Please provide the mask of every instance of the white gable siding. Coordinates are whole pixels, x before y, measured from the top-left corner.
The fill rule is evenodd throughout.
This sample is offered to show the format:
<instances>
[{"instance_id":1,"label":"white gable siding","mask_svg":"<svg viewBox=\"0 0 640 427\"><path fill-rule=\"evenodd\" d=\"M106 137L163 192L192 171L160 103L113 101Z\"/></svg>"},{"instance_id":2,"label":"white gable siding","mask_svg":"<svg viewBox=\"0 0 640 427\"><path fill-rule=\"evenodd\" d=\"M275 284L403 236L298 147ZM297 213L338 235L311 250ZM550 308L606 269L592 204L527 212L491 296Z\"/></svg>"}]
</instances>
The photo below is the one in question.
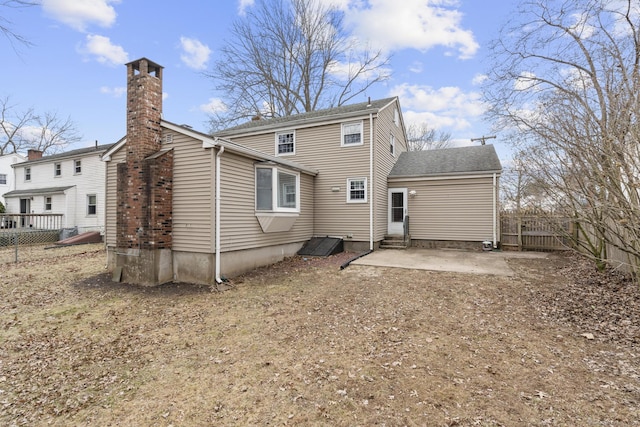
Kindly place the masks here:
<instances>
[{"instance_id":1,"label":"white gable siding","mask_svg":"<svg viewBox=\"0 0 640 427\"><path fill-rule=\"evenodd\" d=\"M24 157L18 154L10 154L8 155L0 156L0 174L6 175L6 183L2 184L0 181L0 200L6 207L7 205L6 201L3 197L4 194L10 191L15 190L15 177L13 168L10 165L18 163L25 161Z\"/></svg>"}]
</instances>

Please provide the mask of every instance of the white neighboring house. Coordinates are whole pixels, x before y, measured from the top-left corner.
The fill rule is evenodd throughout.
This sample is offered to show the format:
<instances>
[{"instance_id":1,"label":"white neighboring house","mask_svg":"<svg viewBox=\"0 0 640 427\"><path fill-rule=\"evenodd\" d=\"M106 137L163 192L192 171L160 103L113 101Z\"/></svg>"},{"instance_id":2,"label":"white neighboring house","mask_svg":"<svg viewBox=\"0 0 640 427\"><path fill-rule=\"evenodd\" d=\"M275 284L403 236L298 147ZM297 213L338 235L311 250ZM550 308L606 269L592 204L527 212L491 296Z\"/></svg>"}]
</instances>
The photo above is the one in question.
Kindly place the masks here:
<instances>
[{"instance_id":1,"label":"white neighboring house","mask_svg":"<svg viewBox=\"0 0 640 427\"><path fill-rule=\"evenodd\" d=\"M15 189L4 194L8 214L62 214L61 228L78 227L78 232L93 231L104 232L105 216L105 163L101 161L101 156L112 144L72 150L67 152L45 156L40 151L29 150L26 162L12 164L15 180Z\"/></svg>"},{"instance_id":2,"label":"white neighboring house","mask_svg":"<svg viewBox=\"0 0 640 427\"><path fill-rule=\"evenodd\" d=\"M26 158L18 153L11 154L0 156L0 201L6 206L6 202L4 198L4 194L9 192L15 190L15 185L14 172L11 165L21 162L25 162Z\"/></svg>"}]
</instances>

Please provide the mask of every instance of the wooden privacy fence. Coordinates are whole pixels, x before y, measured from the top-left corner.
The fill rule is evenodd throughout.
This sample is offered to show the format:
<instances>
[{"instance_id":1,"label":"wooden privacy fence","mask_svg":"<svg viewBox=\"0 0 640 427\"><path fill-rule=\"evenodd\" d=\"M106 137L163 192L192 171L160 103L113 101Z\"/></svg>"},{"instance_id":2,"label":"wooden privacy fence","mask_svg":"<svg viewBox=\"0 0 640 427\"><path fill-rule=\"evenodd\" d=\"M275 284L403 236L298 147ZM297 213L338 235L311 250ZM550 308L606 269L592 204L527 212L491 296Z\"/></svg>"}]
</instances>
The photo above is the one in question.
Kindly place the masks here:
<instances>
[{"instance_id":1,"label":"wooden privacy fence","mask_svg":"<svg viewBox=\"0 0 640 427\"><path fill-rule=\"evenodd\" d=\"M575 222L571 218L558 216L520 215L505 213L501 213L501 245L504 250L532 250L543 251L566 250L572 248L571 239L567 236L574 236L576 232Z\"/></svg>"}]
</instances>

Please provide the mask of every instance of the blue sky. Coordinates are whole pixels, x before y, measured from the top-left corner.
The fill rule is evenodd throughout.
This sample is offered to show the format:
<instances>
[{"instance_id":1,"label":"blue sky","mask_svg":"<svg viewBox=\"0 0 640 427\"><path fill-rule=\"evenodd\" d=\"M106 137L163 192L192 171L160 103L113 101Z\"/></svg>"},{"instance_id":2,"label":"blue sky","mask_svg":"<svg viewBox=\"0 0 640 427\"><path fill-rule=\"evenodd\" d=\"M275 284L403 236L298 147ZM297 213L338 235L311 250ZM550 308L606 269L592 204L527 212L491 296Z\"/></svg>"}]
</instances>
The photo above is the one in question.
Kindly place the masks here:
<instances>
[{"instance_id":1,"label":"blue sky","mask_svg":"<svg viewBox=\"0 0 640 427\"><path fill-rule=\"evenodd\" d=\"M125 103L126 63L144 56L165 67L163 78L165 98L163 108L164 117L173 122L190 125L199 131L207 131L207 111L218 104L221 94L214 92L214 82L202 75L213 66L232 21L242 15L244 9L252 7L252 0L194 0L159 2L135 0L42 0L42 6L19 9L1 9L0 14L11 22L11 28L34 44L30 48L15 44L15 52L6 38L0 38L3 60L0 69L0 97L8 96L21 110L33 106L38 112L55 111L64 118L70 115L83 139L72 148L88 146L96 140L101 144L116 142L125 132ZM392 79L369 90L360 101L399 95L406 123L426 123L431 127L450 132L457 144L471 144L470 139L491 134L490 124L483 120L479 83L490 64L486 61L488 43L516 4L502 0L321 0L336 4L345 11L345 21L355 36L391 54ZM508 159L508 147L499 137L491 142L495 145L504 164Z\"/></svg>"}]
</instances>

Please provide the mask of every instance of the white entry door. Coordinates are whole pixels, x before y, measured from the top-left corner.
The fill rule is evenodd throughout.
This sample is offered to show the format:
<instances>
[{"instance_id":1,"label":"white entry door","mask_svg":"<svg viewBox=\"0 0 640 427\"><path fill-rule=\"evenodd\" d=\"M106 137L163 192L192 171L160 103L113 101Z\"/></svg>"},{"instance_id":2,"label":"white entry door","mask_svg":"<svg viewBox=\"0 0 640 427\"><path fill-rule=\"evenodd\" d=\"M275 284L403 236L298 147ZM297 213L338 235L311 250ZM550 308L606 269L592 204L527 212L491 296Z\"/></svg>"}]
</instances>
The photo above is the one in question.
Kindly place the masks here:
<instances>
[{"instance_id":1,"label":"white entry door","mask_svg":"<svg viewBox=\"0 0 640 427\"><path fill-rule=\"evenodd\" d=\"M408 205L407 200L407 188L392 188L388 190L388 234L393 234L400 235L404 234L404 219L407 214L407 209Z\"/></svg>"}]
</instances>

